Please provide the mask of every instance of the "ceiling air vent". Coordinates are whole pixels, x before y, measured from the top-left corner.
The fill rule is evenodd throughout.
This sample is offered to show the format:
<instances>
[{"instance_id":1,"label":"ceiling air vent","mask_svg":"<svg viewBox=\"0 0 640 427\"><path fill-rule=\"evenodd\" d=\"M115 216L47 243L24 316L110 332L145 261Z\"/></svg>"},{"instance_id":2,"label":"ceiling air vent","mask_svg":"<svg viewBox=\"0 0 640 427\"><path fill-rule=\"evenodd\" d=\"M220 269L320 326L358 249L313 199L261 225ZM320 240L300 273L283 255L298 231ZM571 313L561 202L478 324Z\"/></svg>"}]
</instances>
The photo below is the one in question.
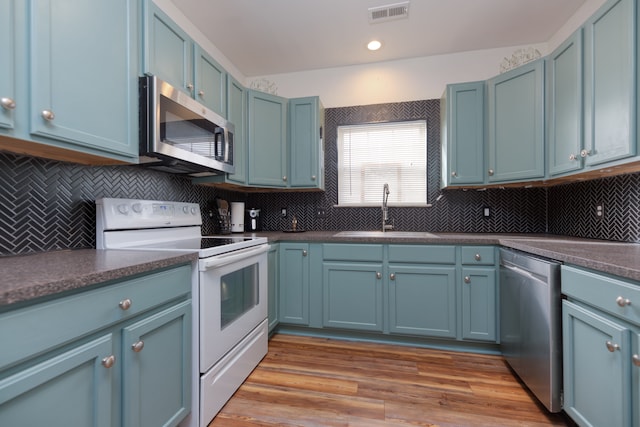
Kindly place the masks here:
<instances>
[{"instance_id":1,"label":"ceiling air vent","mask_svg":"<svg viewBox=\"0 0 640 427\"><path fill-rule=\"evenodd\" d=\"M371 23L376 23L383 22L391 20L399 19L408 18L409 1L405 1L407 2L396 3L383 6L373 7L368 9L369 21Z\"/></svg>"}]
</instances>

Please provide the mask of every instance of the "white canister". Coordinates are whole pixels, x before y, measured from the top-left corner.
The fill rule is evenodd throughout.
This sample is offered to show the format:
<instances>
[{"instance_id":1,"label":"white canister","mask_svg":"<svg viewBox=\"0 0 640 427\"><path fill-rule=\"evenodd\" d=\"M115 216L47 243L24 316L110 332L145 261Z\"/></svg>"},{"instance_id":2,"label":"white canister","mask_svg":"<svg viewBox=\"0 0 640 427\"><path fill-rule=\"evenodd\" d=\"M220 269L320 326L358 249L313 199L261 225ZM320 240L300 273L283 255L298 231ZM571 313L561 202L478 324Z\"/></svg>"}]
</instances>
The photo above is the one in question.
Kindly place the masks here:
<instances>
[{"instance_id":1,"label":"white canister","mask_svg":"<svg viewBox=\"0 0 640 427\"><path fill-rule=\"evenodd\" d=\"M245 202L231 202L231 232L244 232L244 218Z\"/></svg>"}]
</instances>

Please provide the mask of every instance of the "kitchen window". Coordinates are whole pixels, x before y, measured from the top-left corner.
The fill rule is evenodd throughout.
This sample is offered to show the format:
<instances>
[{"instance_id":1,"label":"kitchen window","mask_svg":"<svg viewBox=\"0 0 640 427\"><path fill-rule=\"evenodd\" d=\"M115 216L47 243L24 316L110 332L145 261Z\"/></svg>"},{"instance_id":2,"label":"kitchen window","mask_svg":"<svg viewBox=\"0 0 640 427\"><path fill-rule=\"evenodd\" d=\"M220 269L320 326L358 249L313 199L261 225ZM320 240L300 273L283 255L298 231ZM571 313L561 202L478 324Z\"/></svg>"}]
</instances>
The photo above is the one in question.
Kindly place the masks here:
<instances>
[{"instance_id":1,"label":"kitchen window","mask_svg":"<svg viewBox=\"0 0 640 427\"><path fill-rule=\"evenodd\" d=\"M390 190L388 202L390 206L422 206L427 204L427 129L425 120L410 121L338 126L338 206L376 206L381 204L384 183L389 184Z\"/></svg>"}]
</instances>

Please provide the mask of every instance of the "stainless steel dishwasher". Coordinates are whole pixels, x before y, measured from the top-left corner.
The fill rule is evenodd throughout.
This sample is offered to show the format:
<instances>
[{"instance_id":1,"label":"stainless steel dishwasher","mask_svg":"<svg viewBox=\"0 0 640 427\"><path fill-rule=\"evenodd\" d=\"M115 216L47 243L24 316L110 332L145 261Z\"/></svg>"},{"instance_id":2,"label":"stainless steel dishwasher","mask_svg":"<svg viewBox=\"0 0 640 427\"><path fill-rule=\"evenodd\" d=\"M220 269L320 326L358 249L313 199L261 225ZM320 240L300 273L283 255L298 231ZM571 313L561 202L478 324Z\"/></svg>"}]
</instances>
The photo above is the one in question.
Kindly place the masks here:
<instances>
[{"instance_id":1,"label":"stainless steel dishwasher","mask_svg":"<svg viewBox=\"0 0 640 427\"><path fill-rule=\"evenodd\" d=\"M562 340L560 274L560 264L554 261L536 257L522 252L506 249L500 249L500 345L502 353L508 363L530 390L550 412L559 412L562 408Z\"/></svg>"}]
</instances>

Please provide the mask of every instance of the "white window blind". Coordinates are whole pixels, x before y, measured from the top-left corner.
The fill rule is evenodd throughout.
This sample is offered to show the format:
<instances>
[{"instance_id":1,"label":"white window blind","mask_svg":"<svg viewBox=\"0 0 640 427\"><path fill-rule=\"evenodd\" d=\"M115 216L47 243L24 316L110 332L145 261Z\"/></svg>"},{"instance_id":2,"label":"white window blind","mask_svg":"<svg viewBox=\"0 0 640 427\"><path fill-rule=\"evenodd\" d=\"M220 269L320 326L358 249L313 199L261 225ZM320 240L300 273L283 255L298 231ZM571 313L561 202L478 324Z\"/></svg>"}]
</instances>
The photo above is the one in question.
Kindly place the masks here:
<instances>
[{"instance_id":1,"label":"white window blind","mask_svg":"<svg viewBox=\"0 0 640 427\"><path fill-rule=\"evenodd\" d=\"M342 126L338 126L338 205L377 205L382 203L383 185L388 182L390 189L388 204L397 206L426 204L427 194L427 157L426 120Z\"/></svg>"}]
</instances>

